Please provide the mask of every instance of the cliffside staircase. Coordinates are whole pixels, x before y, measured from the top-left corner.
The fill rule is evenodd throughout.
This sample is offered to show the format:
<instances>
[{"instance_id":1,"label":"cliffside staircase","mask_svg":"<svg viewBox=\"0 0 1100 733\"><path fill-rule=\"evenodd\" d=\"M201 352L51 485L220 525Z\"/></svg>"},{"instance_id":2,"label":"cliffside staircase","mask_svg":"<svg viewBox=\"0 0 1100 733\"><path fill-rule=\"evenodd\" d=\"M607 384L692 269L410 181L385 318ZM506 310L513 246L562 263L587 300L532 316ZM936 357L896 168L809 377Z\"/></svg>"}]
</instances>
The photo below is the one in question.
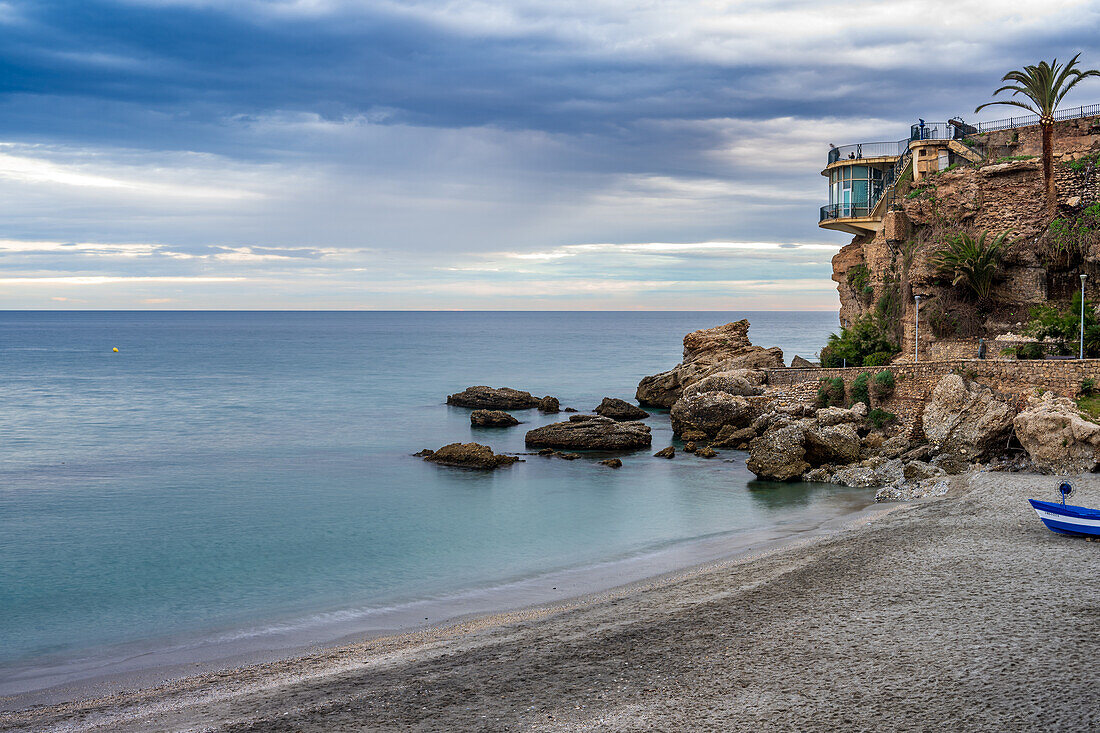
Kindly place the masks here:
<instances>
[{"instance_id":1,"label":"cliffside staircase","mask_svg":"<svg viewBox=\"0 0 1100 733\"><path fill-rule=\"evenodd\" d=\"M880 221L884 218L886 212L896 199L896 185L912 167L912 156L907 148L904 153L895 163L891 170L887 171L883 179L883 187L879 189L877 199L870 203L871 216Z\"/></svg>"},{"instance_id":2,"label":"cliffside staircase","mask_svg":"<svg viewBox=\"0 0 1100 733\"><path fill-rule=\"evenodd\" d=\"M980 162L983 158L983 156L958 140L953 140L948 141L948 149L972 163Z\"/></svg>"}]
</instances>

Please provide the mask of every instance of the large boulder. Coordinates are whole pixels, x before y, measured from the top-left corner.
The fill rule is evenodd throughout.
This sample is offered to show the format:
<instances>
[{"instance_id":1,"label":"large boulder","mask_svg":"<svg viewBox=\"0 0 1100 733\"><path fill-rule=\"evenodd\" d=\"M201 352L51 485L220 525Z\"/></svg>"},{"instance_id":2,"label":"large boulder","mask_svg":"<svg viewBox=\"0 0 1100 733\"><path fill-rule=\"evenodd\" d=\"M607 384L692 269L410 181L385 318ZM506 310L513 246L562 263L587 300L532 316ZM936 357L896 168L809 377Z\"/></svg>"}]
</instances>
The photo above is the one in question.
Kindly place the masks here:
<instances>
[{"instance_id":1,"label":"large boulder","mask_svg":"<svg viewBox=\"0 0 1100 733\"><path fill-rule=\"evenodd\" d=\"M685 388L709 375L719 372L741 369L754 370L784 366L782 351L777 348L767 349L752 345L747 336L749 325L747 319L717 327L693 332L684 337L683 362L671 370L643 378L637 389L636 398L642 406L670 407L680 398Z\"/></svg>"},{"instance_id":2,"label":"large boulder","mask_svg":"<svg viewBox=\"0 0 1100 733\"><path fill-rule=\"evenodd\" d=\"M837 425L847 423L861 423L867 418L869 411L865 402L858 402L850 408L834 407L827 407L816 410L815 418L818 423L824 426Z\"/></svg>"},{"instance_id":3,"label":"large boulder","mask_svg":"<svg viewBox=\"0 0 1100 733\"><path fill-rule=\"evenodd\" d=\"M811 467L805 459L805 426L799 422L768 432L752 441L749 448L748 468L760 479L779 481L789 481L797 479Z\"/></svg>"},{"instance_id":4,"label":"large boulder","mask_svg":"<svg viewBox=\"0 0 1100 733\"><path fill-rule=\"evenodd\" d=\"M606 450L626 450L648 447L652 441L650 427L639 422L622 422L604 417L595 416L588 419L556 423L531 430L525 436L526 445L533 447Z\"/></svg>"},{"instance_id":5,"label":"large boulder","mask_svg":"<svg viewBox=\"0 0 1100 733\"><path fill-rule=\"evenodd\" d=\"M481 427L507 427L519 424L519 421L515 417L504 411L478 409L471 412L470 417L472 426Z\"/></svg>"},{"instance_id":6,"label":"large boulder","mask_svg":"<svg viewBox=\"0 0 1100 733\"><path fill-rule=\"evenodd\" d=\"M835 425L809 428L805 432L805 460L811 465L834 464L847 464L858 460L861 446L860 436L851 424L839 424Z\"/></svg>"},{"instance_id":7,"label":"large boulder","mask_svg":"<svg viewBox=\"0 0 1100 733\"><path fill-rule=\"evenodd\" d=\"M683 390L682 397L689 397L708 392L724 392L728 394L744 396L753 396L763 394L764 373L757 370L739 369L714 373L691 384Z\"/></svg>"},{"instance_id":8,"label":"large boulder","mask_svg":"<svg viewBox=\"0 0 1100 733\"><path fill-rule=\"evenodd\" d=\"M605 397L600 404L594 411L599 415L620 421L634 421L647 418L651 415L639 407L621 399Z\"/></svg>"},{"instance_id":9,"label":"large boulder","mask_svg":"<svg viewBox=\"0 0 1100 733\"><path fill-rule=\"evenodd\" d=\"M705 433L709 437L715 436L725 426L739 428L748 426L754 418L750 404L744 397L723 392L706 392L677 400L673 405L670 414L673 431L678 435L689 429L696 429Z\"/></svg>"},{"instance_id":10,"label":"large boulder","mask_svg":"<svg viewBox=\"0 0 1100 733\"><path fill-rule=\"evenodd\" d=\"M560 404L558 398L551 396L545 396L538 402L538 408L541 412L548 413L558 413L560 410Z\"/></svg>"},{"instance_id":11,"label":"large boulder","mask_svg":"<svg viewBox=\"0 0 1100 733\"><path fill-rule=\"evenodd\" d=\"M922 420L923 429L928 442L941 452L950 451L972 460L987 458L1004 449L1012 431L1015 409L997 397L989 387L964 380L960 375L948 374L938 382L925 409Z\"/></svg>"},{"instance_id":12,"label":"large boulder","mask_svg":"<svg viewBox=\"0 0 1100 733\"><path fill-rule=\"evenodd\" d=\"M447 396L447 404L456 406L494 410L525 409L537 407L540 403L539 399L527 392L505 387L493 388L486 386L471 386L461 392Z\"/></svg>"},{"instance_id":13,"label":"large boulder","mask_svg":"<svg viewBox=\"0 0 1100 733\"><path fill-rule=\"evenodd\" d=\"M1073 402L1066 398L1059 398L1048 392L1038 398L1030 398L1026 409L1018 414L1013 422L1017 438L1030 456L1036 469L1044 472L1074 474L1092 471L1100 464L1100 426L1082 417Z\"/></svg>"},{"instance_id":14,"label":"large boulder","mask_svg":"<svg viewBox=\"0 0 1100 733\"><path fill-rule=\"evenodd\" d=\"M500 466L507 465L520 461L519 457L494 454L491 447L475 443L452 443L424 456L424 460L442 465L484 469L494 469Z\"/></svg>"}]
</instances>

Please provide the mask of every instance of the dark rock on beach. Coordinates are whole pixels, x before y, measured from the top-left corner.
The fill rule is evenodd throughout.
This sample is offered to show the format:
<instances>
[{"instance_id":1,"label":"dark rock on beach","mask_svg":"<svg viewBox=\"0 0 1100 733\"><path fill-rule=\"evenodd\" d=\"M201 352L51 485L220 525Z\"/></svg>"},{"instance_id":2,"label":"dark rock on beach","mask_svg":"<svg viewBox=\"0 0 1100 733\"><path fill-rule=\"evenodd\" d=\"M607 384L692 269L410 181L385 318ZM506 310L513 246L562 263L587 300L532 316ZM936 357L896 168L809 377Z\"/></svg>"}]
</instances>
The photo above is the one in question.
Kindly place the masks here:
<instances>
[{"instance_id":1,"label":"dark rock on beach","mask_svg":"<svg viewBox=\"0 0 1100 733\"><path fill-rule=\"evenodd\" d=\"M674 446L669 446L654 454L654 457L658 457L663 458L670 459L674 458L675 454L675 450Z\"/></svg>"},{"instance_id":2,"label":"dark rock on beach","mask_svg":"<svg viewBox=\"0 0 1100 733\"><path fill-rule=\"evenodd\" d=\"M471 425L479 427L509 427L519 424L518 420L507 412L496 410L477 409L472 412L470 416L471 420Z\"/></svg>"},{"instance_id":3,"label":"dark rock on beach","mask_svg":"<svg viewBox=\"0 0 1100 733\"><path fill-rule=\"evenodd\" d=\"M605 397L599 406L594 410L598 415L620 421L635 421L650 417L650 414L644 410L624 400L615 398Z\"/></svg>"},{"instance_id":4,"label":"dark rock on beach","mask_svg":"<svg viewBox=\"0 0 1100 733\"><path fill-rule=\"evenodd\" d=\"M453 443L445 446L425 457L424 460L442 465L486 469L494 469L500 466L509 465L521 460L517 457L513 456L494 454L491 447L475 443Z\"/></svg>"},{"instance_id":5,"label":"dark rock on beach","mask_svg":"<svg viewBox=\"0 0 1100 733\"><path fill-rule=\"evenodd\" d=\"M486 386L471 386L461 392L447 396L447 404L462 407L477 408L493 410L526 409L537 407L541 401L527 392L505 387L493 388Z\"/></svg>"},{"instance_id":6,"label":"dark rock on beach","mask_svg":"<svg viewBox=\"0 0 1100 733\"><path fill-rule=\"evenodd\" d=\"M578 449L611 450L625 450L648 447L652 441L649 427L639 422L619 422L606 417L577 415L571 417L570 421L556 423L531 430L526 435L526 445L533 447L544 447Z\"/></svg>"}]
</instances>

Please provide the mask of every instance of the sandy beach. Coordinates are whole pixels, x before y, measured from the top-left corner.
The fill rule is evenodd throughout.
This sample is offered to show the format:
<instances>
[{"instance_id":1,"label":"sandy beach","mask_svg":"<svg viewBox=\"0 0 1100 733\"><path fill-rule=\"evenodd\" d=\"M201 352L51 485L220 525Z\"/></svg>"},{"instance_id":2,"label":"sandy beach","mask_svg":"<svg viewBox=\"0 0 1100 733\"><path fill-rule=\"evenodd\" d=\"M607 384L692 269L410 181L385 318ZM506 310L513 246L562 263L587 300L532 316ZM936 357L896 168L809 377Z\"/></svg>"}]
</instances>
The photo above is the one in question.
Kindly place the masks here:
<instances>
[{"instance_id":1,"label":"sandy beach","mask_svg":"<svg viewBox=\"0 0 1100 733\"><path fill-rule=\"evenodd\" d=\"M836 533L562 605L503 615L336 648L307 657L207 674L151 689L0 715L1 730L76 731L593 730L1084 730L1100 728L1100 696L1094 688L1095 660L1100 643L1100 544L1054 535L1041 525L1024 499L1053 497L1053 478L1023 474L983 473L956 478L947 498L885 506ZM1100 478L1080 479L1076 502L1100 506Z\"/></svg>"}]
</instances>

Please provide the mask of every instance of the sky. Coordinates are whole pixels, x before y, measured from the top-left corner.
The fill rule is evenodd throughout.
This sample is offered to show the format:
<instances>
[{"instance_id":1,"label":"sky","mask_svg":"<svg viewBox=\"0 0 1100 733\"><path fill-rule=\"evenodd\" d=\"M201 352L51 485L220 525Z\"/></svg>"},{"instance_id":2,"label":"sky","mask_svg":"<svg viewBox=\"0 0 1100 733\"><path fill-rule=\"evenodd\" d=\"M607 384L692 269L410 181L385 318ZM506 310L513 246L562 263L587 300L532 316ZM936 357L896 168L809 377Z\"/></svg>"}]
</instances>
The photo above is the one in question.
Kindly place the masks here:
<instances>
[{"instance_id":1,"label":"sky","mask_svg":"<svg viewBox=\"0 0 1100 733\"><path fill-rule=\"evenodd\" d=\"M915 119L997 119L1015 114L1008 106L973 114L1009 69L1081 51L1085 68L1100 67L1100 5L1084 1L825 2L546 0L86 0L69 2L0 0L0 308L675 310L835 310L838 302L829 260L850 237L816 227L818 209L828 197L822 170L829 145L902 139ZM1100 80L1082 83L1063 105L1100 102Z\"/></svg>"}]
</instances>

